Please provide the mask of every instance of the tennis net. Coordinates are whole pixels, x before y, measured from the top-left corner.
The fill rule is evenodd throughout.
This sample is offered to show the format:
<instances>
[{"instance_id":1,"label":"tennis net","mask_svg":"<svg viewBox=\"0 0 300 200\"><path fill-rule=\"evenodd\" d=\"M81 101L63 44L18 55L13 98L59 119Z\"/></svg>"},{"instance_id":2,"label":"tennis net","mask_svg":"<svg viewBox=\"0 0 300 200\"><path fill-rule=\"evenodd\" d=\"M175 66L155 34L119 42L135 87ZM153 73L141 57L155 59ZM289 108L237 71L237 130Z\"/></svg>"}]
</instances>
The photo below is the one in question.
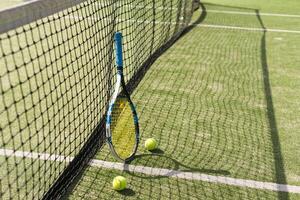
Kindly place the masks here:
<instances>
[{"instance_id":1,"label":"tennis net","mask_svg":"<svg viewBox=\"0 0 300 200\"><path fill-rule=\"evenodd\" d=\"M67 187L83 168L98 147L102 144L104 135L103 128L105 113L115 80L113 44L113 35L115 31L121 31L123 35L124 51L124 74L131 90L136 86L144 69L152 63L162 50L175 41L189 24L193 10L193 0L125 0L121 1L107 0L33 0L8 9L0 10L0 118L0 197L4 199L51 199L59 198L65 191Z\"/></svg>"}]
</instances>

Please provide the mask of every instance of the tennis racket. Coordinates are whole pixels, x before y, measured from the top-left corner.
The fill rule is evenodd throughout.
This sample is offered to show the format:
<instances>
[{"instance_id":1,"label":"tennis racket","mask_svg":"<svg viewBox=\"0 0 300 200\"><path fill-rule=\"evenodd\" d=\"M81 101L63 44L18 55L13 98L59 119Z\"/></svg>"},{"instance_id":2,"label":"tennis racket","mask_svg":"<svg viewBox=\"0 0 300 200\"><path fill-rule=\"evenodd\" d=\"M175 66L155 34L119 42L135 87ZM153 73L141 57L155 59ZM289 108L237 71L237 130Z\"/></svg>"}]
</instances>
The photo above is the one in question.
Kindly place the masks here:
<instances>
[{"instance_id":1,"label":"tennis racket","mask_svg":"<svg viewBox=\"0 0 300 200\"><path fill-rule=\"evenodd\" d=\"M120 32L116 32L114 36L115 51L116 55L117 80L115 86L114 92L110 101L109 106L107 113L106 124L106 138L113 156L122 161L126 162L132 160L137 150L139 142L139 131L138 116L129 94L126 88L125 82L123 74L122 41L122 35Z\"/></svg>"}]
</instances>

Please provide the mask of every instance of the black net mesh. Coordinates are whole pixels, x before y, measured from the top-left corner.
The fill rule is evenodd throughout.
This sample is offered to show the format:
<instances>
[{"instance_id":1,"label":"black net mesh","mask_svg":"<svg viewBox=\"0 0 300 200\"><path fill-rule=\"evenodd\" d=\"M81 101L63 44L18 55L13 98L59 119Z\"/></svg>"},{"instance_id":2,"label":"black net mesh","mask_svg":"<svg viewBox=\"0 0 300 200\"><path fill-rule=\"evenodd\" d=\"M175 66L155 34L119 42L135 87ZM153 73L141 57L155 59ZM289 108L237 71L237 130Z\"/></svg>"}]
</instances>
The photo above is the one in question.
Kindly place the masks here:
<instances>
[{"instance_id":1,"label":"black net mesh","mask_svg":"<svg viewBox=\"0 0 300 200\"><path fill-rule=\"evenodd\" d=\"M113 44L113 35L116 30L123 33L124 53L124 67L125 80L132 86L137 84L142 66L150 65L164 47L178 37L189 24L193 7L193 0L131 0L117 1L107 0L103 1L95 0L41 0L24 3L19 6L0 11L0 132L0 196L4 199L28 199L57 198L63 194L66 188L85 165L95 150L103 141L104 132L103 123L108 102L115 79Z\"/></svg>"}]
</instances>

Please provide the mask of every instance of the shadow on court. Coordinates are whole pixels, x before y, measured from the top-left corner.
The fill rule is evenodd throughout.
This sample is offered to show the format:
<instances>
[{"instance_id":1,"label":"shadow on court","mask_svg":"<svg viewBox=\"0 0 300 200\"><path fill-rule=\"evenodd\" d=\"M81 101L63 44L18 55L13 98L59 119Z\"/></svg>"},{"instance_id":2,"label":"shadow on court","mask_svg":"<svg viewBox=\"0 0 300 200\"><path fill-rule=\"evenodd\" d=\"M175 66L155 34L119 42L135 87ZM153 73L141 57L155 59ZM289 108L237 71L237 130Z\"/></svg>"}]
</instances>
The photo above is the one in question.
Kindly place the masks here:
<instances>
[{"instance_id":1,"label":"shadow on court","mask_svg":"<svg viewBox=\"0 0 300 200\"><path fill-rule=\"evenodd\" d=\"M201 27L201 23L229 26L231 25L253 27L265 29L263 22L257 10L213 4L201 4L201 14L179 39L166 44L158 54L154 56L151 64L143 66L139 71L136 79L132 79L129 85L140 116L142 138L155 137L159 142L159 149L149 152L141 151L130 164L135 165L225 176L235 178L287 184L278 134L269 78L266 50L266 31L261 32L237 30L227 30ZM121 172L113 170L91 167L87 167L85 171L71 187L68 199L128 198L155 199L184 199L188 198L201 199L289 199L288 193L238 187L159 176L151 176L134 172ZM118 193L111 191L111 182L113 177L121 174L128 178L129 189ZM254 13L250 16L226 15L219 13L207 13L206 9L243 11Z\"/></svg>"},{"instance_id":2,"label":"shadow on court","mask_svg":"<svg viewBox=\"0 0 300 200\"><path fill-rule=\"evenodd\" d=\"M169 170L174 170L174 172L175 174L176 172L175 171L188 172L202 173L206 174L225 175L230 175L229 171L223 170L219 170L200 168L196 168L190 167L184 164L179 162L175 159L169 156L167 156L162 153L164 153L161 149L157 149L152 151L150 152L152 153L136 155L135 158L136 159L144 159L152 162L153 163L159 162L163 160L170 160L167 162L171 162L173 167L174 168L169 168ZM150 177L141 176L137 173L126 172L129 174L134 175L132 176L143 177L144 179L163 178L168 178L168 176L148 176Z\"/></svg>"}]
</instances>

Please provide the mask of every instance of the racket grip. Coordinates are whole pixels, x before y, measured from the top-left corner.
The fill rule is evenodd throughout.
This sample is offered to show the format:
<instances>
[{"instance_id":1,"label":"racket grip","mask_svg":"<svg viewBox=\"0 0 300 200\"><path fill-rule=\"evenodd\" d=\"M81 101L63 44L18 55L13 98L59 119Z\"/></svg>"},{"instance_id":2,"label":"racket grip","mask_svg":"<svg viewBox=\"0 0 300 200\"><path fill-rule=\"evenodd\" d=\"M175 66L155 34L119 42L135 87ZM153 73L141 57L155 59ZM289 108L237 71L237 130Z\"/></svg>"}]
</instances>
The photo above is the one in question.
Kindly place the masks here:
<instances>
[{"instance_id":1,"label":"racket grip","mask_svg":"<svg viewBox=\"0 0 300 200\"><path fill-rule=\"evenodd\" d=\"M123 65L122 50L122 33L120 32L116 32L114 36L115 47L116 51L116 63L117 67L122 67Z\"/></svg>"}]
</instances>

